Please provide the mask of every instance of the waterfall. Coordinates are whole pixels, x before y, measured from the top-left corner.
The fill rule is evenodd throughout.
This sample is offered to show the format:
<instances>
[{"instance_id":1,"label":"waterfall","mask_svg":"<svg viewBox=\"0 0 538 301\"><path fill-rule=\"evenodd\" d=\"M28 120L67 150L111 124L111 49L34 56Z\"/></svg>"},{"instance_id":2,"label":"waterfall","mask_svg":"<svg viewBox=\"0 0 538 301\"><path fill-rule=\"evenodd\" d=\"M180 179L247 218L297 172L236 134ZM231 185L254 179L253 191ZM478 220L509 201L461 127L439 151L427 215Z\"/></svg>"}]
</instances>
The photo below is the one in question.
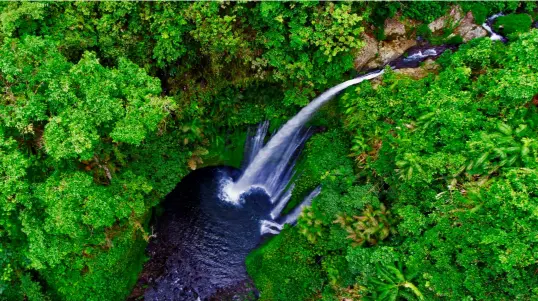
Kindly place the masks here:
<instances>
[{"instance_id":1,"label":"waterfall","mask_svg":"<svg viewBox=\"0 0 538 301\"><path fill-rule=\"evenodd\" d=\"M269 121L263 121L258 127L254 135L249 134L244 147L244 158L242 164L244 169L251 162L259 151L263 146L264 140L266 136L269 125Z\"/></svg>"},{"instance_id":2,"label":"waterfall","mask_svg":"<svg viewBox=\"0 0 538 301\"><path fill-rule=\"evenodd\" d=\"M237 180L228 179L223 183L220 196L223 200L238 204L241 200L241 195L253 188L263 189L270 197L272 203L276 204L270 215L273 220L277 219L291 197L293 185L288 186L293 174L294 164L298 153L312 133L305 125L320 108L340 92L349 87L377 77L383 74L385 70L378 70L334 86L313 100L280 128L264 146L264 140L267 134L269 125L267 121L260 124L254 134L250 134L246 142L244 160L242 166L243 172ZM403 56L389 64L393 69L404 67L410 63L418 63L429 57L435 57L441 54L447 47L441 46L430 46L410 50L407 56ZM505 41L504 37L494 32L491 27L495 19L504 14L500 13L490 16L482 26L491 34L490 39ZM266 224L265 228L270 229Z\"/></svg>"},{"instance_id":3,"label":"waterfall","mask_svg":"<svg viewBox=\"0 0 538 301\"><path fill-rule=\"evenodd\" d=\"M351 86L377 77L383 74L384 70L379 70L374 72L349 80L329 89L316 98L285 124L280 129L269 141L263 148L259 149L245 168L243 173L237 181L227 183L223 188L223 193L227 201L239 203L241 194L255 187L264 189L271 198L273 203L278 201L280 196L284 191L292 175L293 167L291 163L298 150L310 136L310 132L304 128L305 125L316 111L341 91Z\"/></svg>"}]
</instances>

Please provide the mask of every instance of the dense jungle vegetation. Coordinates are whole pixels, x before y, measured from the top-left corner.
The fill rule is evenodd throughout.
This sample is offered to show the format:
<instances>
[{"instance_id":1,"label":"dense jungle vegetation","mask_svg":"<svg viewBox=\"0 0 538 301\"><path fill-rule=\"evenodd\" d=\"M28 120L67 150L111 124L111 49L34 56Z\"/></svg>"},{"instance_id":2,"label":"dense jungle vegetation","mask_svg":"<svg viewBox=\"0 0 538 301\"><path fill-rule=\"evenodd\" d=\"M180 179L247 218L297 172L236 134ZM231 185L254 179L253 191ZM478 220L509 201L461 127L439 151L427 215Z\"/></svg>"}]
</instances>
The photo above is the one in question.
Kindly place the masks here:
<instances>
[{"instance_id":1,"label":"dense jungle vegetation","mask_svg":"<svg viewBox=\"0 0 538 301\"><path fill-rule=\"evenodd\" d=\"M148 221L161 200L192 169L215 164L238 165L246 128L266 119L275 127L292 116L318 93L356 74L352 60L364 43L359 36L363 31L382 36L378 29L388 17L410 18L426 23L446 14L452 2L306 2L294 3L272 2L139 2L0 2L0 300L124 300L130 293L146 258L144 250L151 233ZM534 2L465 2L460 5L481 23L489 14L502 11L508 14L495 25L511 38L507 45L481 37L439 57L437 71L418 81L388 70L384 78L352 88L320 112L312 124L327 129L311 137L301 158L293 205L320 183L324 189L294 227L288 227L251 254L246 265L264 300L536 300L538 291L538 30L529 28L537 16Z\"/></svg>"}]
</instances>

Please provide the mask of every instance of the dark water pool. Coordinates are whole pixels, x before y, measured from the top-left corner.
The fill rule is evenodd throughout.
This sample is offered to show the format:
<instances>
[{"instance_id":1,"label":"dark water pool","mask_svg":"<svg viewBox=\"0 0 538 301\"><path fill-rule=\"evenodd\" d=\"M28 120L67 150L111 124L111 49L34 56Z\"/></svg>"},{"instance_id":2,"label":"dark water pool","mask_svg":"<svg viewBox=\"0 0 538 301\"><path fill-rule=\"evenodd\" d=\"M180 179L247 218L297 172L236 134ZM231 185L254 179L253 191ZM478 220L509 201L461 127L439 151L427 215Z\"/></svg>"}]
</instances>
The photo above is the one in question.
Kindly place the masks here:
<instances>
[{"instance_id":1,"label":"dark water pool","mask_svg":"<svg viewBox=\"0 0 538 301\"><path fill-rule=\"evenodd\" d=\"M269 197L262 191L253 191L247 195L243 206L238 206L221 200L219 196L221 181L225 178L235 179L240 171L229 167L209 167L194 171L183 179L164 202L164 213L158 220L156 227L157 238L152 241L148 249L154 254L151 261L161 266L161 275L154 279L144 295L146 300L209 300L217 291L236 286L248 278L244 261L248 253L258 245L261 239L259 221L267 218L271 208Z\"/></svg>"}]
</instances>

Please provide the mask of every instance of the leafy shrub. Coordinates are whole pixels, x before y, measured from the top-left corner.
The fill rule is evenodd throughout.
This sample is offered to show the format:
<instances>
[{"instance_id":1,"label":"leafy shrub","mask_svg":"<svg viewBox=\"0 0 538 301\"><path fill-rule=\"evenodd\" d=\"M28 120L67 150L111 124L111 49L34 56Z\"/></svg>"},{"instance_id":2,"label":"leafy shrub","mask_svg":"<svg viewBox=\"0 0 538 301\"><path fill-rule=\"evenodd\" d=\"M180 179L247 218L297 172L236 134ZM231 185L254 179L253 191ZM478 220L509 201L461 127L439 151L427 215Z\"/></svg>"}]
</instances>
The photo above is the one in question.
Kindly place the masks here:
<instances>
[{"instance_id":1,"label":"leafy shrub","mask_svg":"<svg viewBox=\"0 0 538 301\"><path fill-rule=\"evenodd\" d=\"M511 15L502 16L496 19L494 26L495 29L501 31L503 34L510 35L529 31L532 23L532 18L527 14L509 14Z\"/></svg>"},{"instance_id":2,"label":"leafy shrub","mask_svg":"<svg viewBox=\"0 0 538 301\"><path fill-rule=\"evenodd\" d=\"M344 187L352 181L352 165L347 156L349 146L343 132L336 130L331 130L324 133L314 135L307 143L302 155L304 159L300 161L297 167L299 174L295 182L295 187L289 204L286 208L292 208L299 204L305 196L322 183L327 183L333 187L342 185ZM331 148L326 147L331 144Z\"/></svg>"},{"instance_id":3,"label":"leafy shrub","mask_svg":"<svg viewBox=\"0 0 538 301\"><path fill-rule=\"evenodd\" d=\"M263 246L252 252L247 258L247 266L249 274L255 282L257 287L261 291L260 300L304 300L313 296L315 292L321 289L323 280L321 269L316 262L316 251L297 230L288 228L286 234L277 236L272 239L270 243Z\"/></svg>"},{"instance_id":4,"label":"leafy shrub","mask_svg":"<svg viewBox=\"0 0 538 301\"><path fill-rule=\"evenodd\" d=\"M537 224L527 205L534 202L536 155L536 106L530 103L538 92L538 80L535 75L537 67L526 63L535 59L537 31L520 35L519 40L507 46L484 39L471 42L453 54L444 56L440 61L444 68L439 74L417 81L412 81L390 73L386 74L382 83L373 87L371 83L365 83L356 89L353 97L350 92L341 99L349 131L360 136L355 147L359 158L367 158L356 161L368 181L381 181L388 189L385 202L401 217L397 235L390 236L383 255L376 253L385 246L369 248L348 254L353 264L359 260L349 254L356 254L368 258L374 254L402 261L400 271L410 270L414 276L412 283L426 299L440 298L457 299L472 298L496 300L533 298L536 281L531 275L537 261L533 252L537 245L518 228L533 229ZM365 266L359 284L367 288L371 297L378 298L395 294L394 286L378 278L392 270L394 275L386 274L387 279L398 278L390 260ZM400 297L411 300L420 296L409 291ZM378 148L380 138L382 146L375 152L370 151ZM387 269L384 273L376 267Z\"/></svg>"},{"instance_id":5,"label":"leafy shrub","mask_svg":"<svg viewBox=\"0 0 538 301\"><path fill-rule=\"evenodd\" d=\"M402 14L406 17L417 20L422 21L429 23L442 16L445 14L449 6L449 3L443 2L435 2L411 1L409 2L402 2Z\"/></svg>"}]
</instances>

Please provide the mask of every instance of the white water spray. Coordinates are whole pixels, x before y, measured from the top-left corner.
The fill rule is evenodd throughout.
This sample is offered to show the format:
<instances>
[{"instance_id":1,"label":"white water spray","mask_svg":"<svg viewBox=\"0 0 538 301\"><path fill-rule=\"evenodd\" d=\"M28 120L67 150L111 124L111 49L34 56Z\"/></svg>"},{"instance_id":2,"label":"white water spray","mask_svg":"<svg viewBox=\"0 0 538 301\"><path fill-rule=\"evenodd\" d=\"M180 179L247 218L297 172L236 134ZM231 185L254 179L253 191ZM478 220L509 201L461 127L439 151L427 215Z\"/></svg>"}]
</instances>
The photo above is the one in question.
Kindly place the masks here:
<instances>
[{"instance_id":1,"label":"white water spray","mask_svg":"<svg viewBox=\"0 0 538 301\"><path fill-rule=\"evenodd\" d=\"M426 58L438 55L438 52L434 49L427 49L423 52L424 51L419 51L415 53L410 55L402 60L405 62L408 61L413 61L422 60Z\"/></svg>"},{"instance_id":2,"label":"white water spray","mask_svg":"<svg viewBox=\"0 0 538 301\"><path fill-rule=\"evenodd\" d=\"M504 16L504 14L500 13L490 16L482 25L482 26L490 35L490 39L494 41L497 40L501 41L505 41L505 38L502 36L494 32L490 25L491 24L493 24L493 21L497 18L501 16Z\"/></svg>"}]
</instances>

